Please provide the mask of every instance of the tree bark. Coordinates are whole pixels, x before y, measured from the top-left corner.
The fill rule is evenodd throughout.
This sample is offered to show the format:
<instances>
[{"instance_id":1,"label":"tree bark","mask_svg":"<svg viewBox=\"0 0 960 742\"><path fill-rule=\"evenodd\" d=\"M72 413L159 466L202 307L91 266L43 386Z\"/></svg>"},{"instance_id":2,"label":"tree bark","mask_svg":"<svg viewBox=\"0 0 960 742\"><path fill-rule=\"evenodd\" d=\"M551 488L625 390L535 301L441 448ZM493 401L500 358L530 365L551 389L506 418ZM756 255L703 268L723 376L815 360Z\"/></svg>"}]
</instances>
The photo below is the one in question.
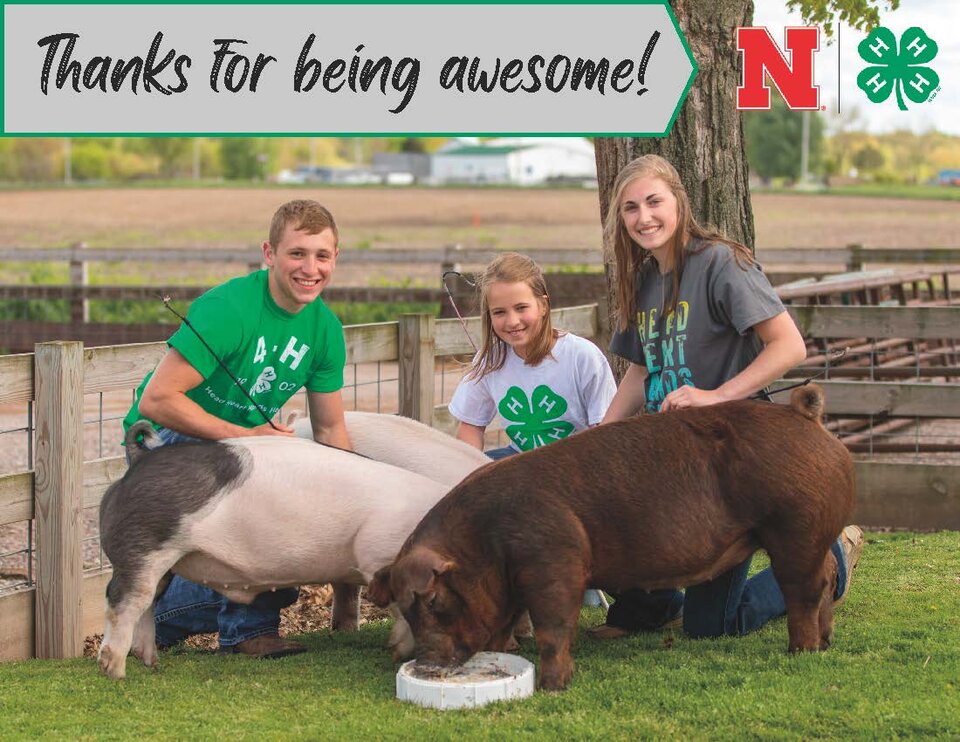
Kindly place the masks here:
<instances>
[{"instance_id":1,"label":"tree bark","mask_svg":"<svg viewBox=\"0 0 960 742\"><path fill-rule=\"evenodd\" d=\"M740 59L736 47L736 27L752 25L753 0L671 0L671 6L699 67L698 73L669 135L664 138L597 138L596 146L601 223L609 209L614 179L621 168L638 155L653 153L662 155L675 166L689 195L693 214L702 225L711 227L753 249L755 233L748 183L748 172L740 113L736 108L736 89L741 80ZM607 304L612 310L615 305L612 281L615 260L611 245L604 244L603 256L607 285ZM623 367L614 369L619 379Z\"/></svg>"}]
</instances>

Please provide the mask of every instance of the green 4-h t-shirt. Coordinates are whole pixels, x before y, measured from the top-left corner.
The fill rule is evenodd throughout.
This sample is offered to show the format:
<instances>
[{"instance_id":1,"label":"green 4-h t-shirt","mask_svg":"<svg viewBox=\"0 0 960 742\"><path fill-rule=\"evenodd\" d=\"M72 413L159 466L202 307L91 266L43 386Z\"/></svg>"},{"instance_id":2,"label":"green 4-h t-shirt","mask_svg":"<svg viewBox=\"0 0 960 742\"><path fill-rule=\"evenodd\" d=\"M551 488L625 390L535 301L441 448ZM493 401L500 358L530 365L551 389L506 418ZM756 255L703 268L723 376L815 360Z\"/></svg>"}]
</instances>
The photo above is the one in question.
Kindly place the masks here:
<instances>
[{"instance_id":1,"label":"green 4-h t-shirt","mask_svg":"<svg viewBox=\"0 0 960 742\"><path fill-rule=\"evenodd\" d=\"M187 397L213 416L244 427L252 427L265 423L264 418L198 337L198 333L267 415L272 418L296 391L304 387L309 391L324 393L338 391L342 386L346 354L342 324L319 297L296 314L290 314L275 303L268 290L268 271L262 270L227 282L208 291L191 304L187 317L197 333L183 323L168 341L204 378L198 386L187 392ZM134 403L123 422L124 431L142 417L137 409L143 391L152 376L151 371L137 390Z\"/></svg>"}]
</instances>

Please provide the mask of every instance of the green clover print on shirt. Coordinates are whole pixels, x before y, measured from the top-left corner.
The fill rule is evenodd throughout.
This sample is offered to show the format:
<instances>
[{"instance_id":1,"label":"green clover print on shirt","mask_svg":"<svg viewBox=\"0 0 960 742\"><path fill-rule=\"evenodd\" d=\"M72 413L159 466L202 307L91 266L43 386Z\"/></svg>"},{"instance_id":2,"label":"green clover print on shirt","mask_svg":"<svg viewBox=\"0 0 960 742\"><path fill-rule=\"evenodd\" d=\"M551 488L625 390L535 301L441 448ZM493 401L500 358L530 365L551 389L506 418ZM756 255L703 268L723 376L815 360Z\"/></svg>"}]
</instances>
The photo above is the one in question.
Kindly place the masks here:
<instances>
[{"instance_id":1,"label":"green clover print on shirt","mask_svg":"<svg viewBox=\"0 0 960 742\"><path fill-rule=\"evenodd\" d=\"M885 27L877 27L857 47L862 59L877 66L870 66L861 71L857 78L857 84L866 94L870 101L878 103L886 100L895 89L899 110L908 110L903 98L903 94L916 103L926 102L939 88L939 76L933 69L924 65L934 59L938 52L938 44L919 27L908 28L900 37L899 52L895 34Z\"/></svg>"},{"instance_id":2,"label":"green clover print on shirt","mask_svg":"<svg viewBox=\"0 0 960 742\"><path fill-rule=\"evenodd\" d=\"M515 423L506 427L506 434L522 452L540 447L569 436L575 430L572 423L559 419L566 411L568 407L567 401L544 384L535 388L529 400L523 390L517 386L510 387L498 406L499 412L505 419Z\"/></svg>"}]
</instances>

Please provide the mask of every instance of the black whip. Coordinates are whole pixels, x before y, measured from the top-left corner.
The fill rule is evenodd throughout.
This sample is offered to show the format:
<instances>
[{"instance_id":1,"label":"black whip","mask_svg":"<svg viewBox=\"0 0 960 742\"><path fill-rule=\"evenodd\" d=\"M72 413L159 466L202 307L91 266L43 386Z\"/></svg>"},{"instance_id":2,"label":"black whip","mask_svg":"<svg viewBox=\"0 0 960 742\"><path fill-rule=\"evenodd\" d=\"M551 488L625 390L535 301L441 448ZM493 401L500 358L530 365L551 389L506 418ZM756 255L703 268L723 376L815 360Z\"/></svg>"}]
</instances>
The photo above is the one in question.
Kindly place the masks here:
<instances>
[{"instance_id":1,"label":"black whip","mask_svg":"<svg viewBox=\"0 0 960 742\"><path fill-rule=\"evenodd\" d=\"M442 274L442 284L451 305L459 321L468 340L476 353L478 349L467 329L466 324L456 304L452 294L447 284L446 279L448 275L455 275L473 288L476 284L465 277L459 271L449 270Z\"/></svg>"},{"instance_id":2,"label":"black whip","mask_svg":"<svg viewBox=\"0 0 960 742\"><path fill-rule=\"evenodd\" d=\"M164 295L160 297L163 304L166 308L183 322L196 336L215 359L224 371L260 413L266 422L275 430L279 432L279 428L273 422L263 409L252 397L249 393L227 367L218 355L193 326L187 318L176 311L170 304L171 297Z\"/></svg>"},{"instance_id":3,"label":"black whip","mask_svg":"<svg viewBox=\"0 0 960 742\"><path fill-rule=\"evenodd\" d=\"M278 428L268 416L262 408L252 397L227 367L217 354L193 326L188 319L174 310L170 304L171 298L163 294L160 298L164 306L182 321L196 336L215 359L224 371L244 394L260 413L268 424L275 430L280 432ZM314 441L321 445L338 450L345 451L369 459L370 457L355 451L319 441Z\"/></svg>"},{"instance_id":4,"label":"black whip","mask_svg":"<svg viewBox=\"0 0 960 742\"><path fill-rule=\"evenodd\" d=\"M838 361L844 357L850 348L845 348L838 351L832 351L831 356L827 358L827 363L823 369L817 373L799 382L770 391L762 391L748 397L748 399L759 399L764 400L771 395L807 385L816 379L824 375L829 368L830 361Z\"/></svg>"}]
</instances>

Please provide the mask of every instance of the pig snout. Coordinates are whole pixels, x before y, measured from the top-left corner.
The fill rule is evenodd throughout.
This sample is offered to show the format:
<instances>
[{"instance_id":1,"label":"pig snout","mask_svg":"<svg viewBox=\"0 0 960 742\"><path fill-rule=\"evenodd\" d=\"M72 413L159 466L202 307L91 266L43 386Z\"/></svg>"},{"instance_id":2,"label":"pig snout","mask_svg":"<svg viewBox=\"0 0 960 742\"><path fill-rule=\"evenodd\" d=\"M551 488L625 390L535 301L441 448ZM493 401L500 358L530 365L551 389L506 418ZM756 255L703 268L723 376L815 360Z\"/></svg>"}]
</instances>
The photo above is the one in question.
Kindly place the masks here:
<instances>
[{"instance_id":1,"label":"pig snout","mask_svg":"<svg viewBox=\"0 0 960 742\"><path fill-rule=\"evenodd\" d=\"M447 668L461 666L475 654L476 650L463 644L456 642L448 635L438 632L432 632L419 638L416 644L416 651L415 656L418 665L433 666Z\"/></svg>"}]
</instances>

